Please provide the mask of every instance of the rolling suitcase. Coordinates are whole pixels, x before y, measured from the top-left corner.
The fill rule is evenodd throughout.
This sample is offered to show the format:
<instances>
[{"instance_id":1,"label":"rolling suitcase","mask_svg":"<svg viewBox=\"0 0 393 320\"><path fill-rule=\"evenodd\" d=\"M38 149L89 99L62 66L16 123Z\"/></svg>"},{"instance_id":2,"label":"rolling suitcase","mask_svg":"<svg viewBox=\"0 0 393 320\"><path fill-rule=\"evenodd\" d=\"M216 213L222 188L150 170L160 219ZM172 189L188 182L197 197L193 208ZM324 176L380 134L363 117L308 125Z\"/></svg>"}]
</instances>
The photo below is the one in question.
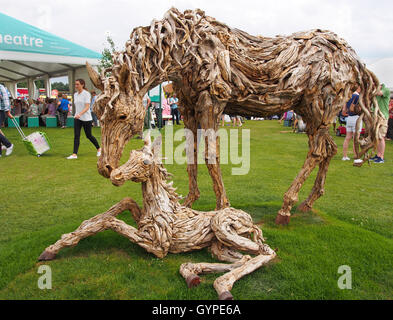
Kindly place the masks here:
<instances>
[{"instance_id":1,"label":"rolling suitcase","mask_svg":"<svg viewBox=\"0 0 393 320\"><path fill-rule=\"evenodd\" d=\"M51 146L50 142L45 132L35 132L27 136L26 137L19 125L15 119L12 119L15 126L22 138L22 140L26 148L30 154L40 157L41 155L50 150Z\"/></svg>"}]
</instances>

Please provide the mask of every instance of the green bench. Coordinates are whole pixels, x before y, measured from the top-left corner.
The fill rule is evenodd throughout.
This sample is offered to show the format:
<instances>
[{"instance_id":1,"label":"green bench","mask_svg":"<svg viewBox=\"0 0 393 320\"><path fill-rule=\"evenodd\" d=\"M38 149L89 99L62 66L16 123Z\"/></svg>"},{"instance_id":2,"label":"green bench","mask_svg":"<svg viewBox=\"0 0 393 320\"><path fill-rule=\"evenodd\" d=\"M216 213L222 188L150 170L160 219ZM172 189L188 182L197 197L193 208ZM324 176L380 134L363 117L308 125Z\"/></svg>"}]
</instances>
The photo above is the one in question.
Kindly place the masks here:
<instances>
[{"instance_id":1,"label":"green bench","mask_svg":"<svg viewBox=\"0 0 393 320\"><path fill-rule=\"evenodd\" d=\"M46 117L46 127L49 128L53 128L57 127L57 117L55 116L50 116Z\"/></svg>"},{"instance_id":2,"label":"green bench","mask_svg":"<svg viewBox=\"0 0 393 320\"><path fill-rule=\"evenodd\" d=\"M8 118L7 121L8 123L8 127L12 128L10 127L13 127L14 129L15 126L11 118ZM14 116L14 118L20 127L21 124L20 121L20 116Z\"/></svg>"},{"instance_id":3,"label":"green bench","mask_svg":"<svg viewBox=\"0 0 393 320\"><path fill-rule=\"evenodd\" d=\"M40 127L39 126L39 118L38 116L36 117L28 117L27 121L29 129L30 128Z\"/></svg>"},{"instance_id":4,"label":"green bench","mask_svg":"<svg viewBox=\"0 0 393 320\"><path fill-rule=\"evenodd\" d=\"M74 127L74 118L73 116L69 116L67 117L66 126L69 127Z\"/></svg>"}]
</instances>

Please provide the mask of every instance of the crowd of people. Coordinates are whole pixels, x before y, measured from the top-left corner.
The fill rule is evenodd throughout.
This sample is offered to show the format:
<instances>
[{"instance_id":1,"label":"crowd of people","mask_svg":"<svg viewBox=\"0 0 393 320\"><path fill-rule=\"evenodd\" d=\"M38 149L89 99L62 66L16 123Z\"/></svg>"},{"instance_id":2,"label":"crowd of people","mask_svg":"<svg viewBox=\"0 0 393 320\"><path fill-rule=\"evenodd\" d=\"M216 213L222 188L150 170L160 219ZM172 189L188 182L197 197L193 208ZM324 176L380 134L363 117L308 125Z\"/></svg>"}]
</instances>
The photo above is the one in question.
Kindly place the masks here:
<instances>
[{"instance_id":1,"label":"crowd of people","mask_svg":"<svg viewBox=\"0 0 393 320\"><path fill-rule=\"evenodd\" d=\"M54 99L49 98L32 100L30 102L23 100L15 99L11 101L5 87L0 83L0 158L2 155L2 150L6 150L5 156L9 156L13 151L14 146L5 136L1 130L5 125L6 118L14 119L19 116L20 125L26 127L29 117L39 118L39 123L45 125L48 117L56 117L58 114L61 128L65 128L67 117L72 114L72 106L66 95L62 95L61 97ZM77 79L75 83L74 105L75 109L74 122L74 144L73 153L66 159L77 159L77 154L79 149L80 139L80 133L83 126L86 137L93 143L97 150L97 156L100 156L101 150L97 140L92 134L92 125L98 125L97 117L92 110L96 95L94 91L91 93L86 90L86 85L84 79Z\"/></svg>"},{"instance_id":2,"label":"crowd of people","mask_svg":"<svg viewBox=\"0 0 393 320\"><path fill-rule=\"evenodd\" d=\"M383 84L381 84L377 92L376 99L380 110L384 118L379 131L377 152L370 160L378 164L384 163L385 144L385 140L388 140L393 130L393 123L389 122L391 128L388 134L388 118L393 114L392 105L392 101L390 98L390 90ZM360 86L353 94L350 100L345 104L340 112L346 119L346 136L343 145L343 156L342 160L345 161L351 160L348 156L348 147L351 140L353 139L353 144L354 154L356 154L354 140L355 135L359 136L363 126L361 121L356 131L356 125L361 111L359 105L359 98L361 93ZM358 159L354 159L354 162L361 162L362 160Z\"/></svg>"},{"instance_id":3,"label":"crowd of people","mask_svg":"<svg viewBox=\"0 0 393 320\"><path fill-rule=\"evenodd\" d=\"M28 123L28 119L32 117L39 117L39 124L45 126L47 117L56 117L59 110L58 107L61 101L67 100L68 101L66 96L64 96L60 99L56 99L48 98L43 99L41 98L34 100L29 101L22 99L13 99L10 103L10 110L13 117L19 117L19 122L21 126L27 127ZM67 116L70 112L68 107L69 103L67 103ZM3 121L3 127L5 124Z\"/></svg>"},{"instance_id":4,"label":"crowd of people","mask_svg":"<svg viewBox=\"0 0 393 320\"><path fill-rule=\"evenodd\" d=\"M336 125L337 119L342 119L345 124L345 129L346 135L343 144L343 155L342 160L347 161L351 160L348 155L348 148L351 140L353 140L353 153L356 154L354 141L355 135L360 135L364 124L360 122L357 131L356 126L361 110L359 105L360 87L358 87L349 100L342 108L336 118L333 124L333 130L336 131ZM390 97L390 90L383 84L381 84L378 90L376 98L377 100L378 106L384 118L379 134L378 148L377 152L370 160L376 163L384 163L385 144L385 140L393 140L393 101ZM305 126L300 115L296 114L292 109L283 114L279 121L281 124L283 120L289 121L294 131L301 132L301 127L305 127ZM358 159L354 159L354 162L360 162L363 160Z\"/></svg>"},{"instance_id":5,"label":"crowd of people","mask_svg":"<svg viewBox=\"0 0 393 320\"><path fill-rule=\"evenodd\" d=\"M15 99L11 101L4 86L0 84L0 157L2 154L2 150L6 150L6 157L13 152L13 145L5 136L1 130L7 117L12 119L17 115L22 126L26 127L29 117L39 117L41 125L45 125L48 117L54 117L58 114L61 128L65 128L67 117L72 114L71 104L66 95L53 99L48 98L34 100L30 103L24 100ZM86 137L90 140L97 150L97 157L101 152L99 144L92 134L92 127L100 124L92 109L97 93L86 91L84 79L77 79L75 85L74 104L75 108L74 125L74 145L73 154L66 159L77 159L80 140L80 133L83 126ZM378 90L376 99L380 110L384 118L380 131L377 153L370 159L376 163L384 163L385 140L393 140L393 101L390 97L390 91L383 83ZM350 100L345 104L337 117L345 119L346 135L343 144L343 161L349 161L348 148L351 140L354 140L355 135L360 135L363 124L359 123L356 131L357 121L359 117L360 110L358 105L361 92L359 87L353 94ZM161 128L160 121L154 114L158 114L160 107L151 102L147 94L143 100L143 104L147 111L145 119L145 129L151 127L150 122L155 117L157 127ZM306 126L300 115L296 114L292 109L283 114L279 120L280 124L284 120L291 122L294 132L305 132ZM173 125L179 124L180 116L176 94L172 93L167 96L166 104L170 107ZM242 118L238 116L230 116L223 114L221 118L223 127L226 120L234 126L242 126ZM362 160L354 159L355 163ZM335 131L336 121L333 125ZM353 148L355 154L355 144Z\"/></svg>"}]
</instances>

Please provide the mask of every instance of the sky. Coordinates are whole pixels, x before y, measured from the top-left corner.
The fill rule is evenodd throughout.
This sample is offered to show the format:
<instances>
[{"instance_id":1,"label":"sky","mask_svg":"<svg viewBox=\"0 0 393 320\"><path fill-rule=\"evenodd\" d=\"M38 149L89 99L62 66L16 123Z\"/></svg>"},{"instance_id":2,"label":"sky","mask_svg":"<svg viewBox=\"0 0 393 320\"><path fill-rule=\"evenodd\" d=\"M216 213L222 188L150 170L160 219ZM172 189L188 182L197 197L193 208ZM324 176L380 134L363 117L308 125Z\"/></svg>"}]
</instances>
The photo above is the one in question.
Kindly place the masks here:
<instances>
[{"instance_id":1,"label":"sky","mask_svg":"<svg viewBox=\"0 0 393 320\"><path fill-rule=\"evenodd\" d=\"M0 11L10 16L98 52L107 47L106 36L110 34L116 45L117 49L122 49L133 28L148 25L154 19L161 19L166 11L173 6L180 10L200 8L209 15L225 23L231 27L241 29L251 34L264 36L287 35L295 32L318 28L330 30L336 33L347 41L366 64L374 64L393 57L393 23L391 18L393 11L393 0L379 0L375 1L365 0L268 0L177 0L173 1L141 0L58 0L54 1L42 0L20 0L16 1L0 0Z\"/></svg>"}]
</instances>

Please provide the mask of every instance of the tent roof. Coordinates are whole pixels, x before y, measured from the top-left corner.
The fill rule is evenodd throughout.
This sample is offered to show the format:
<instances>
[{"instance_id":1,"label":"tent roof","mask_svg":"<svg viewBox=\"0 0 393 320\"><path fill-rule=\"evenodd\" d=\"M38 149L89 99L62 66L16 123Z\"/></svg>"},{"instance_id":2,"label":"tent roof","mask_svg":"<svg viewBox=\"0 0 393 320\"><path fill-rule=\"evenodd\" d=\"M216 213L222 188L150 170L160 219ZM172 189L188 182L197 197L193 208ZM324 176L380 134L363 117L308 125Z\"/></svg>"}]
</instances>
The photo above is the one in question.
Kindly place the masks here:
<instances>
[{"instance_id":1,"label":"tent roof","mask_svg":"<svg viewBox=\"0 0 393 320\"><path fill-rule=\"evenodd\" d=\"M101 54L59 37L16 19L0 13L0 81L20 81L30 77L38 77L48 75L51 77L64 74L68 71L85 65L86 61L93 65L98 65Z\"/></svg>"},{"instance_id":2,"label":"tent roof","mask_svg":"<svg viewBox=\"0 0 393 320\"><path fill-rule=\"evenodd\" d=\"M384 83L391 90L393 90L393 57L391 58L384 58L376 61L367 66L371 71L373 71L378 78L380 82L380 83Z\"/></svg>"}]
</instances>

